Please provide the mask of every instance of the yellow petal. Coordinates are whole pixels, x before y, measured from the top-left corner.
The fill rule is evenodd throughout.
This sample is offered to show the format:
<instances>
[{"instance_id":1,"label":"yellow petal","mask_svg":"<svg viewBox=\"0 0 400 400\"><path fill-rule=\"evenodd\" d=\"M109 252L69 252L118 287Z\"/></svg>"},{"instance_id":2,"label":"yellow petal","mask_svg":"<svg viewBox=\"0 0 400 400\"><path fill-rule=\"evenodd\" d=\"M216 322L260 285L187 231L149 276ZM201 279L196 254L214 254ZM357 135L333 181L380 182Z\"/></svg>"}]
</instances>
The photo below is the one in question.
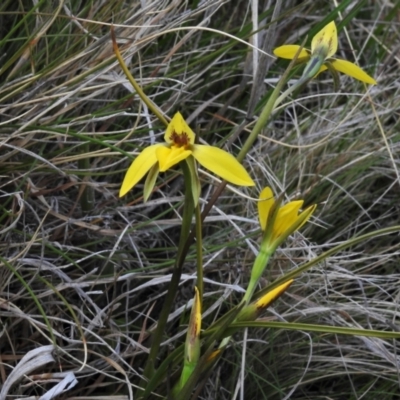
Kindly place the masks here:
<instances>
[{"instance_id":1,"label":"yellow petal","mask_svg":"<svg viewBox=\"0 0 400 400\"><path fill-rule=\"evenodd\" d=\"M282 295L293 282L293 278L272 290L260 298L255 302L255 306L256 305L258 310L260 310L264 309L269 306L272 302Z\"/></svg>"},{"instance_id":2,"label":"yellow petal","mask_svg":"<svg viewBox=\"0 0 400 400\"><path fill-rule=\"evenodd\" d=\"M325 59L331 57L336 53L338 45L337 32L336 26L334 21L332 21L329 23L313 37L311 45L311 51L312 55L319 53L324 56Z\"/></svg>"},{"instance_id":3,"label":"yellow petal","mask_svg":"<svg viewBox=\"0 0 400 400\"><path fill-rule=\"evenodd\" d=\"M299 216L299 223L301 219L302 220L300 224L297 229L300 229L308 220L311 216L315 210L317 206L315 203L314 205L310 206L302 212Z\"/></svg>"},{"instance_id":4,"label":"yellow petal","mask_svg":"<svg viewBox=\"0 0 400 400\"><path fill-rule=\"evenodd\" d=\"M158 148L166 146L163 144L157 144L145 148L134 160L126 173L120 189L119 196L121 197L123 196L136 185L157 161L156 152Z\"/></svg>"},{"instance_id":5,"label":"yellow petal","mask_svg":"<svg viewBox=\"0 0 400 400\"><path fill-rule=\"evenodd\" d=\"M273 245L275 248L281 244L288 236L296 231L302 227L309 219L316 208L316 205L312 205L298 215L296 218L295 214L299 212L295 209L298 209L297 204L293 205L293 209L289 211L290 216L277 228L276 233L274 230L274 235L276 234L273 239L274 241ZM294 222L289 226L288 224L290 220ZM296 203L295 201L290 203ZM274 228L275 231L275 225Z\"/></svg>"},{"instance_id":6,"label":"yellow petal","mask_svg":"<svg viewBox=\"0 0 400 400\"><path fill-rule=\"evenodd\" d=\"M156 181L159 174L159 167L158 163L155 163L152 167L147 175L144 185L143 192L143 201L146 202L149 198L154 188L155 184Z\"/></svg>"},{"instance_id":7,"label":"yellow petal","mask_svg":"<svg viewBox=\"0 0 400 400\"><path fill-rule=\"evenodd\" d=\"M189 150L187 150L183 147L178 147L174 146L168 147L163 146L158 148L157 147L156 156L159 162L159 166L160 172L164 172L181 161L185 159L193 153Z\"/></svg>"},{"instance_id":8,"label":"yellow petal","mask_svg":"<svg viewBox=\"0 0 400 400\"><path fill-rule=\"evenodd\" d=\"M339 59L334 59L330 61L334 69L347 75L359 80L368 84L377 84L377 82L359 67L353 63L345 60Z\"/></svg>"},{"instance_id":9,"label":"yellow petal","mask_svg":"<svg viewBox=\"0 0 400 400\"><path fill-rule=\"evenodd\" d=\"M273 234L274 240L280 236L290 228L295 222L299 218L299 213L298 215L299 210L303 204L303 200L299 200L297 201L293 201L281 207L278 212L274 225L273 230Z\"/></svg>"},{"instance_id":10,"label":"yellow petal","mask_svg":"<svg viewBox=\"0 0 400 400\"><path fill-rule=\"evenodd\" d=\"M300 47L301 46L295 45L283 45L273 50L274 55L281 58L288 59L293 59L295 55ZM306 61L310 58L309 53L306 49L303 48L300 53L298 57L299 62L300 61Z\"/></svg>"},{"instance_id":11,"label":"yellow petal","mask_svg":"<svg viewBox=\"0 0 400 400\"><path fill-rule=\"evenodd\" d=\"M270 210L274 203L274 197L271 188L267 187L265 187L261 192L259 196L260 201L258 203L258 210L259 220L262 231L266 230L266 226Z\"/></svg>"},{"instance_id":12,"label":"yellow petal","mask_svg":"<svg viewBox=\"0 0 400 400\"><path fill-rule=\"evenodd\" d=\"M194 144L195 136L194 132L193 132L184 119L180 112L177 112L172 119L168 125L164 137L165 141L170 144L177 143L173 140L174 134L179 136L186 135L188 140L188 144Z\"/></svg>"},{"instance_id":13,"label":"yellow petal","mask_svg":"<svg viewBox=\"0 0 400 400\"><path fill-rule=\"evenodd\" d=\"M216 147L205 145L196 145L193 146L193 157L203 166L223 179L234 184L241 186L254 186L255 184L245 169L232 155L225 151Z\"/></svg>"}]
</instances>

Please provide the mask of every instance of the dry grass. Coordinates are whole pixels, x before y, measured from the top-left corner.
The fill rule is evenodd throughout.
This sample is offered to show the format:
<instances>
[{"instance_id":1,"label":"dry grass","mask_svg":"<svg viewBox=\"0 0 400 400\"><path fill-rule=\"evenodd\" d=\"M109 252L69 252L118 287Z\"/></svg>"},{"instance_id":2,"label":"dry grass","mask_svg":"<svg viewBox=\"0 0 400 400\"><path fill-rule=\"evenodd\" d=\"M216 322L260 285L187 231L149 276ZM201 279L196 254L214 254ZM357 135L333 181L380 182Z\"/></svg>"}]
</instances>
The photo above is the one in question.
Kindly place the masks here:
<instances>
[{"instance_id":1,"label":"dry grass","mask_svg":"<svg viewBox=\"0 0 400 400\"><path fill-rule=\"evenodd\" d=\"M133 399L150 346L149 333L153 329L168 286L176 250L183 198L182 181L177 171L161 175L150 201L143 205L141 187L120 200L117 191L130 160L145 146L164 135L159 124L138 99L115 59L110 38L110 23L115 25L119 46L130 69L150 97L168 117L179 109L207 143L223 146L236 154L286 64L271 57L261 58L258 71L253 68L252 16L259 22L258 46L270 53L274 44L299 43L307 32L312 36L330 15L346 26L340 33L340 57L358 61L380 83L366 91L362 84L342 75L340 90L335 92L330 75L323 74L277 112L244 162L257 182L257 190L224 191L204 227L205 327L239 301L258 247L258 225L255 203L243 195L255 197L266 184L290 197L305 197L306 204L319 203L316 216L302 233L294 235L276 255L262 285L325 250L354 236L400 223L399 218L399 24L400 2L342 0L338 16L333 2L289 1L278 2L258 1L258 16L248 1L219 1L85 2L71 0L57 3L42 1L35 7L31 3L4 1L0 7L1 50L0 121L0 191L2 210L0 217L0 387L7 398L32 399L49 391L56 383L77 380L59 399ZM204 399L234 399L244 390L244 399L394 399L399 397L399 362L395 340L294 331L250 329L237 335L198 397ZM377 237L339 253L300 277L266 315L264 319L391 331L399 331L399 234ZM194 296L195 248L190 249L159 360L182 342L189 300ZM202 172L202 202L209 198L216 181ZM230 130L247 118L248 126L231 144ZM165 394L177 371L171 369L168 381L160 386L160 394ZM25 363L27 353L34 364Z\"/></svg>"}]
</instances>

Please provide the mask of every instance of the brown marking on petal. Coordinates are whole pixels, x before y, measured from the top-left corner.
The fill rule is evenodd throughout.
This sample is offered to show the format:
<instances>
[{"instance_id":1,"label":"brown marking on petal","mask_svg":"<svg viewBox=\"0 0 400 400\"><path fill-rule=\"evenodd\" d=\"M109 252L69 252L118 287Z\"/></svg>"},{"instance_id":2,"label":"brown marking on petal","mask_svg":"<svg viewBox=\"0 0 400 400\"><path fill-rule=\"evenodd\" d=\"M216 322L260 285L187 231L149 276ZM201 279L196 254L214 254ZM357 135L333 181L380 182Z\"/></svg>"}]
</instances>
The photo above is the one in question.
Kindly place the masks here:
<instances>
[{"instance_id":1,"label":"brown marking on petal","mask_svg":"<svg viewBox=\"0 0 400 400\"><path fill-rule=\"evenodd\" d=\"M180 134L179 134L176 132L174 130L170 137L170 139L173 143L179 147L185 147L189 145L190 143L188 135L184 132Z\"/></svg>"}]
</instances>

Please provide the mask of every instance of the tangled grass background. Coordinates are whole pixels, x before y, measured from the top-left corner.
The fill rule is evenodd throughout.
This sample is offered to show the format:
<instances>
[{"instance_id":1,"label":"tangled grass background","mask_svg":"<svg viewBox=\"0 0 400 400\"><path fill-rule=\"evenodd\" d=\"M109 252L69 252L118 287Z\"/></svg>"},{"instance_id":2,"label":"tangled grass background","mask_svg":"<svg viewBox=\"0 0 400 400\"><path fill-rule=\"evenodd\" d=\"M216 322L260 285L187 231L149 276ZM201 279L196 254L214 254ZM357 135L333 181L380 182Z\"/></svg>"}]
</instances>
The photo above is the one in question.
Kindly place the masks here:
<instances>
[{"instance_id":1,"label":"tangled grass background","mask_svg":"<svg viewBox=\"0 0 400 400\"><path fill-rule=\"evenodd\" d=\"M271 56L273 46L298 42L318 31L327 19L335 18L339 26L339 56L357 62L379 81L367 90L361 83L341 75L341 88L335 91L330 74L323 73L276 112L244 163L260 189L268 184L289 198L301 195L308 204L319 203L315 217L306 229L292 237L276 255L264 280L272 280L323 251L351 237L399 223L399 46L400 2L374 1L241 1L101 1L3 1L0 7L0 206L0 393L7 398L33 399L42 396L61 380L77 381L59 399L128 399L139 382L149 347L149 339L166 292L178 240L183 183L178 171L161 174L151 200L144 204L140 187L120 200L117 195L125 171L136 153L162 136L164 132L138 98L117 63L110 38L110 27L113 23L120 48L131 71L145 91L167 116L179 110L203 140L236 153L287 63ZM396 340L293 331L252 329L236 336L198 395L201 399L234 399L243 384L247 399L394 399L399 397L399 359ZM303 275L265 315L263 319L393 331L399 331L399 235L377 237L340 253ZM210 310L209 321L237 304L248 281L259 232L255 203L245 196L257 197L250 189L226 189L204 225L205 308ZM175 307L169 322L159 360L185 339L181 328L187 321L187 303L193 296L195 247L189 253ZM216 182L206 171L201 172L203 202L208 199ZM246 120L248 124L239 137L230 140L231 129ZM24 369L21 360L34 349L33 367ZM163 385L171 385L177 371Z\"/></svg>"}]
</instances>

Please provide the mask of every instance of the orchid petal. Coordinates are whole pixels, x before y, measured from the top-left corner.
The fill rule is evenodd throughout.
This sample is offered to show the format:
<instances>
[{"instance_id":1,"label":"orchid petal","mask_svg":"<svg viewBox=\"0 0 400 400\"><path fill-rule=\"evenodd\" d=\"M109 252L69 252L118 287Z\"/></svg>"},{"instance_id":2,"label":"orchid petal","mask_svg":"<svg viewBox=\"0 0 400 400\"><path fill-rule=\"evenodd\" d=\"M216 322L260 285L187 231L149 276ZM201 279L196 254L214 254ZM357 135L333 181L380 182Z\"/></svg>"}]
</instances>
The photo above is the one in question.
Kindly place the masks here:
<instances>
[{"instance_id":1,"label":"orchid petal","mask_svg":"<svg viewBox=\"0 0 400 400\"><path fill-rule=\"evenodd\" d=\"M144 202L147 202L154 188L157 178L159 174L159 167L158 163L155 163L147 175L144 186L143 191L143 198Z\"/></svg>"},{"instance_id":2,"label":"orchid petal","mask_svg":"<svg viewBox=\"0 0 400 400\"><path fill-rule=\"evenodd\" d=\"M275 56L286 59L293 59L300 47L299 45L284 45L274 49L273 52ZM306 61L310 58L309 51L303 48L298 56L298 61Z\"/></svg>"},{"instance_id":3,"label":"orchid petal","mask_svg":"<svg viewBox=\"0 0 400 400\"><path fill-rule=\"evenodd\" d=\"M345 60L339 59L332 59L330 61L334 69L347 75L359 80L368 84L378 84L375 80L354 63Z\"/></svg>"},{"instance_id":4,"label":"orchid petal","mask_svg":"<svg viewBox=\"0 0 400 400\"><path fill-rule=\"evenodd\" d=\"M257 202L258 208L259 220L262 232L263 231L265 231L267 223L270 210L275 202L272 190L268 187L265 187L261 192L259 196L260 201Z\"/></svg>"},{"instance_id":5,"label":"orchid petal","mask_svg":"<svg viewBox=\"0 0 400 400\"><path fill-rule=\"evenodd\" d=\"M300 214L298 219L299 221L300 223L297 229L300 229L308 220L311 216L315 210L317 206L315 203L314 205L310 206L306 209ZM301 220L303 221L300 222L300 219Z\"/></svg>"},{"instance_id":6,"label":"orchid petal","mask_svg":"<svg viewBox=\"0 0 400 400\"><path fill-rule=\"evenodd\" d=\"M178 163L188 157L192 154L192 150L187 150L183 147L179 147L175 146L167 147L163 146L158 148L157 147L156 156L159 162L159 166L160 172L164 172Z\"/></svg>"},{"instance_id":7,"label":"orchid petal","mask_svg":"<svg viewBox=\"0 0 400 400\"><path fill-rule=\"evenodd\" d=\"M225 151L214 146L202 145L196 145L193 146L193 156L201 165L228 182L241 186L254 186L255 184L245 169L232 155Z\"/></svg>"},{"instance_id":8,"label":"orchid petal","mask_svg":"<svg viewBox=\"0 0 400 400\"><path fill-rule=\"evenodd\" d=\"M277 238L286 232L293 224L298 218L299 210L303 204L303 200L294 201L290 202L279 209L275 222L273 230L273 238Z\"/></svg>"},{"instance_id":9,"label":"orchid petal","mask_svg":"<svg viewBox=\"0 0 400 400\"><path fill-rule=\"evenodd\" d=\"M130 166L126 173L120 189L119 196L120 197L124 196L127 192L133 188L151 168L157 161L156 151L160 148L166 146L163 144L156 144L145 148L135 159Z\"/></svg>"},{"instance_id":10,"label":"orchid petal","mask_svg":"<svg viewBox=\"0 0 400 400\"><path fill-rule=\"evenodd\" d=\"M174 144L173 136L174 134L179 136L182 135L186 135L188 142L187 144L194 144L195 137L194 133L184 119L180 112L177 112L172 119L168 125L164 136L164 140L169 144Z\"/></svg>"},{"instance_id":11,"label":"orchid petal","mask_svg":"<svg viewBox=\"0 0 400 400\"><path fill-rule=\"evenodd\" d=\"M254 303L257 308L258 311L262 311L261 310L266 308L267 307L274 301L284 293L293 282L295 280L291 279L289 280L284 283L273 289L260 298Z\"/></svg>"},{"instance_id":12,"label":"orchid petal","mask_svg":"<svg viewBox=\"0 0 400 400\"><path fill-rule=\"evenodd\" d=\"M316 205L312 205L298 215L296 218L292 219L293 223L289 226L286 226L284 231L283 231L274 237L272 247L276 248L291 234L300 229L308 220L316 209ZM290 218L289 217L287 221L288 223ZM277 229L282 229L282 225L281 227Z\"/></svg>"},{"instance_id":13,"label":"orchid petal","mask_svg":"<svg viewBox=\"0 0 400 400\"><path fill-rule=\"evenodd\" d=\"M257 319L262 311L283 294L293 282L295 280L291 279L268 292L257 300L244 307L240 312L237 318L237 321L253 321Z\"/></svg>"},{"instance_id":14,"label":"orchid petal","mask_svg":"<svg viewBox=\"0 0 400 400\"><path fill-rule=\"evenodd\" d=\"M314 36L311 43L311 54L314 55L318 53L324 56L325 59L331 57L336 53L338 45L337 31L336 26L334 21L331 21Z\"/></svg>"}]
</instances>

